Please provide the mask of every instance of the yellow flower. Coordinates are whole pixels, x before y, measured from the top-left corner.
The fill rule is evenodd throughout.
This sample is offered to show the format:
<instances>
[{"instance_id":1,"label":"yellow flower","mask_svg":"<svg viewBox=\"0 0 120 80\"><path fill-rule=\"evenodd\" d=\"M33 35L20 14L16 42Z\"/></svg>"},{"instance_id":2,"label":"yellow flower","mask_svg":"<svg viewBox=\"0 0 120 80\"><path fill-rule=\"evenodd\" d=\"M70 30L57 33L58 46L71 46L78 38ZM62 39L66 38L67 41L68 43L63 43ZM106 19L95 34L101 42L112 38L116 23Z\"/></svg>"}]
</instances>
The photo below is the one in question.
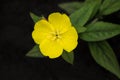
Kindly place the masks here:
<instances>
[{"instance_id":1,"label":"yellow flower","mask_svg":"<svg viewBox=\"0 0 120 80\"><path fill-rule=\"evenodd\" d=\"M63 50L68 51L66 52L70 52L74 49L75 49L78 43L77 40L78 40L78 36L77 32L73 26L72 26L69 18L66 14L62 14L58 12L54 13L53 13L49 15L48 20L48 21L44 19L41 20L36 23L34 27L34 31L32 33L32 37L37 44L39 44L39 47L41 52L44 56L48 56L50 58L56 58L60 56L61 55L62 55Z\"/></svg>"}]
</instances>

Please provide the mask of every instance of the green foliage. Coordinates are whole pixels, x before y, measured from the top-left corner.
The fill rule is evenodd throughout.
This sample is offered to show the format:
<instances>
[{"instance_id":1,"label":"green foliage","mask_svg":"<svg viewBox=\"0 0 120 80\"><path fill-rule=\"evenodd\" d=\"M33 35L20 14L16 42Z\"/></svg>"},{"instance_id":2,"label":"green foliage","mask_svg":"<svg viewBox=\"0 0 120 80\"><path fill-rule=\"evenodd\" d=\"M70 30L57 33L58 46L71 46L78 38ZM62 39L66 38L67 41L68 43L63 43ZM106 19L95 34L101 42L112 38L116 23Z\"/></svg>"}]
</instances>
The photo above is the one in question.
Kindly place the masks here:
<instances>
[{"instance_id":1,"label":"green foliage","mask_svg":"<svg viewBox=\"0 0 120 80\"><path fill-rule=\"evenodd\" d=\"M83 6L83 2L66 2L68 3L63 3L59 4L59 7L65 10L70 14L72 13Z\"/></svg>"},{"instance_id":2,"label":"green foliage","mask_svg":"<svg viewBox=\"0 0 120 80\"><path fill-rule=\"evenodd\" d=\"M119 10L120 10L120 0L104 0L103 4L101 6L100 10L100 14L107 15L108 15Z\"/></svg>"},{"instance_id":3,"label":"green foliage","mask_svg":"<svg viewBox=\"0 0 120 80\"><path fill-rule=\"evenodd\" d=\"M105 41L100 41L102 42L95 42L89 43L89 47L92 55L95 61L100 65L106 69L114 74L119 78L120 78L120 69L119 65L115 56L115 54L109 44Z\"/></svg>"},{"instance_id":4,"label":"green foliage","mask_svg":"<svg viewBox=\"0 0 120 80\"><path fill-rule=\"evenodd\" d=\"M68 53L69 52L63 51L62 58L67 62L71 64L73 64L74 60L74 52L73 51Z\"/></svg>"},{"instance_id":5,"label":"green foliage","mask_svg":"<svg viewBox=\"0 0 120 80\"><path fill-rule=\"evenodd\" d=\"M99 41L103 40L108 39L117 35L120 34L120 25L115 24L111 23L103 22L98 22L91 24L87 26L87 30L83 33L80 34L79 37L84 40L87 41Z\"/></svg>"},{"instance_id":6,"label":"green foliage","mask_svg":"<svg viewBox=\"0 0 120 80\"><path fill-rule=\"evenodd\" d=\"M77 10L70 15L70 18L73 25L74 25L78 32L79 33L80 28L78 27L83 27L91 17L92 16L94 15L91 13L95 13L94 10L97 4L97 2L91 2L91 3L84 5L78 10Z\"/></svg>"},{"instance_id":7,"label":"green foliage","mask_svg":"<svg viewBox=\"0 0 120 80\"><path fill-rule=\"evenodd\" d=\"M91 15L91 18L90 19L94 17L98 11L101 5L102 0L86 0L85 5L89 4L90 3L94 3L95 6ZM97 13L97 15L98 15L98 14Z\"/></svg>"},{"instance_id":8,"label":"green foliage","mask_svg":"<svg viewBox=\"0 0 120 80\"><path fill-rule=\"evenodd\" d=\"M79 35L79 38L83 40L88 42L89 44L90 51L92 56L97 63L107 70L111 72L117 76L120 80L120 70L119 65L115 56L114 52L110 46L105 40L111 38L120 34L120 25L118 24L111 23L107 22L103 22L102 19L99 22L99 18L104 18L103 15L108 15L117 11L120 10L120 0L85 0L85 2L71 2L63 3L59 4L59 7L67 11L70 15L70 17L72 24L76 29ZM39 50L39 49L38 45L35 45L26 55L26 56L33 57L40 57L40 58L44 57ZM71 64L73 64L74 60L74 55L73 51L69 53L65 51L64 51L62 55L62 58L67 62ZM30 13L30 15L34 22L36 22L44 17L40 17L32 13Z\"/></svg>"},{"instance_id":9,"label":"green foliage","mask_svg":"<svg viewBox=\"0 0 120 80\"><path fill-rule=\"evenodd\" d=\"M77 30L78 33L82 33L86 31L88 29L85 27L78 27Z\"/></svg>"},{"instance_id":10,"label":"green foliage","mask_svg":"<svg viewBox=\"0 0 120 80\"><path fill-rule=\"evenodd\" d=\"M88 20L91 15L91 14L93 10L93 5L91 4L87 5L86 5L81 8L80 9L75 11L75 12L70 15L70 18L72 23L75 27L79 27L82 26L80 27L84 26L84 25ZM92 7L91 8L91 6L92 6Z\"/></svg>"},{"instance_id":11,"label":"green foliage","mask_svg":"<svg viewBox=\"0 0 120 80\"><path fill-rule=\"evenodd\" d=\"M41 53L38 45L35 45L26 55L26 56L31 57L39 58L43 58L44 57Z\"/></svg>"},{"instance_id":12,"label":"green foliage","mask_svg":"<svg viewBox=\"0 0 120 80\"><path fill-rule=\"evenodd\" d=\"M31 12L30 11L30 15L33 21L36 22L44 17L40 17Z\"/></svg>"}]
</instances>

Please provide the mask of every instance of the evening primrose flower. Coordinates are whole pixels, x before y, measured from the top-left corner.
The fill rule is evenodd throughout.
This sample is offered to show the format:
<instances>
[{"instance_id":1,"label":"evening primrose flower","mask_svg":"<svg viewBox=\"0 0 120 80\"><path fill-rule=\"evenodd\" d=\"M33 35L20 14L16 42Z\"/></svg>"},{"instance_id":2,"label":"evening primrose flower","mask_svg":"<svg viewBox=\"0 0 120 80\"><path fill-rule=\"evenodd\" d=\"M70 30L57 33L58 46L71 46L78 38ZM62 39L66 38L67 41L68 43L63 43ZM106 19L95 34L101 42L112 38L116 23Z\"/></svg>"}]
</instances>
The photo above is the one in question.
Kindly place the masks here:
<instances>
[{"instance_id":1,"label":"evening primrose flower","mask_svg":"<svg viewBox=\"0 0 120 80\"><path fill-rule=\"evenodd\" d=\"M34 39L35 43L37 43L39 46L41 52L44 56L48 56L50 58L56 58L60 56L61 55L62 55L63 50L68 51L66 52L70 52L74 49L75 49L78 43L77 40L78 40L78 36L77 32L73 26L72 25L69 18L66 14L62 14L58 12L54 13L53 13L48 16L48 21L45 19L43 19L37 22L34 27L34 31L32 33L32 38Z\"/></svg>"}]
</instances>

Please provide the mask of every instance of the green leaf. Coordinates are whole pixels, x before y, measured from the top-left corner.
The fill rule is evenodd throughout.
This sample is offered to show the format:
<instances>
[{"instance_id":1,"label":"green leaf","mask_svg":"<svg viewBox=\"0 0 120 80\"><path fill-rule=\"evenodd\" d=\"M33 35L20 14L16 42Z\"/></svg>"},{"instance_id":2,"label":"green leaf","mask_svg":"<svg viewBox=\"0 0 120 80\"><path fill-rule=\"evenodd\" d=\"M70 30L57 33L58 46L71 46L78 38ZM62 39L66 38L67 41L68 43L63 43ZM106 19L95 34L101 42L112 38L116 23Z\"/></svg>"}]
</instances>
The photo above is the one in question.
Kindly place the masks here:
<instances>
[{"instance_id":1,"label":"green leaf","mask_svg":"<svg viewBox=\"0 0 120 80\"><path fill-rule=\"evenodd\" d=\"M92 3L88 3L84 5L78 10L72 13L70 16L71 21L73 25L77 30L78 32L80 28L78 27L83 27L91 17L94 10L96 6L97 2L90 2Z\"/></svg>"},{"instance_id":2,"label":"green leaf","mask_svg":"<svg viewBox=\"0 0 120 80\"><path fill-rule=\"evenodd\" d=\"M67 3L62 3L58 5L59 7L65 10L70 14L77 10L78 9L83 5L83 2L65 2Z\"/></svg>"},{"instance_id":3,"label":"green leaf","mask_svg":"<svg viewBox=\"0 0 120 80\"><path fill-rule=\"evenodd\" d=\"M71 64L73 64L74 58L74 52L72 51L73 52L69 52L63 51L62 58L67 62Z\"/></svg>"},{"instance_id":4,"label":"green leaf","mask_svg":"<svg viewBox=\"0 0 120 80\"><path fill-rule=\"evenodd\" d=\"M120 0L104 0L103 4L101 6L100 10L100 14L107 15L108 15L117 11L120 10Z\"/></svg>"},{"instance_id":5,"label":"green leaf","mask_svg":"<svg viewBox=\"0 0 120 80\"><path fill-rule=\"evenodd\" d=\"M40 17L31 12L30 11L30 15L33 21L36 22L44 17Z\"/></svg>"},{"instance_id":6,"label":"green leaf","mask_svg":"<svg viewBox=\"0 0 120 80\"><path fill-rule=\"evenodd\" d=\"M42 58L46 56L43 56L39 49L39 47L40 46L36 45L25 55L29 57Z\"/></svg>"},{"instance_id":7,"label":"green leaf","mask_svg":"<svg viewBox=\"0 0 120 80\"><path fill-rule=\"evenodd\" d=\"M119 34L120 34L120 25L115 24L111 23L103 22L97 22L92 24L91 24L86 27L88 29L86 31L80 34L79 35L80 38L86 41L99 41L111 38Z\"/></svg>"},{"instance_id":8,"label":"green leaf","mask_svg":"<svg viewBox=\"0 0 120 80\"><path fill-rule=\"evenodd\" d=\"M91 15L91 18L93 18L96 14L99 9L101 5L102 0L87 0L85 1L86 5L88 3L94 3L95 5L94 9ZM98 16L99 15L96 16L97 18Z\"/></svg>"},{"instance_id":9,"label":"green leaf","mask_svg":"<svg viewBox=\"0 0 120 80\"><path fill-rule=\"evenodd\" d=\"M78 27L77 31L78 33L82 33L86 31L88 29L85 27Z\"/></svg>"},{"instance_id":10,"label":"green leaf","mask_svg":"<svg viewBox=\"0 0 120 80\"><path fill-rule=\"evenodd\" d=\"M120 79L120 68L117 60L115 54L109 44L105 41L100 41L102 42L95 42L89 43L89 46L92 56L97 63L101 66L105 68L107 70L113 73L114 74Z\"/></svg>"}]
</instances>

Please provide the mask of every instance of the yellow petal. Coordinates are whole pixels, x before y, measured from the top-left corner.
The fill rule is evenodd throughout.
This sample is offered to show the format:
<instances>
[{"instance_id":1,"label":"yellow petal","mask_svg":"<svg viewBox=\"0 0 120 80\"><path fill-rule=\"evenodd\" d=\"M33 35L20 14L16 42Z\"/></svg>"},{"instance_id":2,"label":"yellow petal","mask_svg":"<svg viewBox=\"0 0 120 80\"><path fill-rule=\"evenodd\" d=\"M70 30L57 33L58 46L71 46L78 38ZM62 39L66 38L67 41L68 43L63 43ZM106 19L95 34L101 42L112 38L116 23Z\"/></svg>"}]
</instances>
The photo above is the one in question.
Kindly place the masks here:
<instances>
[{"instance_id":1,"label":"yellow petal","mask_svg":"<svg viewBox=\"0 0 120 80\"><path fill-rule=\"evenodd\" d=\"M77 40L78 40L78 36L77 32L74 27L71 27L67 32L62 34L61 36L60 43L62 45L63 49L69 52L70 52L74 49L75 49L78 43Z\"/></svg>"},{"instance_id":2,"label":"yellow petal","mask_svg":"<svg viewBox=\"0 0 120 80\"><path fill-rule=\"evenodd\" d=\"M52 30L52 26L45 20L41 20L37 22L34 27L34 31L32 32L32 36L34 40L37 44L40 44L42 40L44 40L49 34Z\"/></svg>"},{"instance_id":3,"label":"yellow petal","mask_svg":"<svg viewBox=\"0 0 120 80\"><path fill-rule=\"evenodd\" d=\"M52 26L47 20L43 19L39 21L35 24L34 29L37 30L41 31L45 33L50 31L54 29L53 28Z\"/></svg>"},{"instance_id":4,"label":"yellow petal","mask_svg":"<svg viewBox=\"0 0 120 80\"><path fill-rule=\"evenodd\" d=\"M65 14L61 14L57 12L55 13L53 13L49 15L48 20L53 26L55 29L60 31L61 33L66 31L70 28L68 27L71 27L71 23L69 17Z\"/></svg>"},{"instance_id":5,"label":"yellow petal","mask_svg":"<svg viewBox=\"0 0 120 80\"><path fill-rule=\"evenodd\" d=\"M39 45L41 46L39 46L41 51L44 56L49 56L49 58L55 58L59 57L62 53L63 52L63 48L60 46L58 42L53 40L47 39L46 39Z\"/></svg>"}]
</instances>

